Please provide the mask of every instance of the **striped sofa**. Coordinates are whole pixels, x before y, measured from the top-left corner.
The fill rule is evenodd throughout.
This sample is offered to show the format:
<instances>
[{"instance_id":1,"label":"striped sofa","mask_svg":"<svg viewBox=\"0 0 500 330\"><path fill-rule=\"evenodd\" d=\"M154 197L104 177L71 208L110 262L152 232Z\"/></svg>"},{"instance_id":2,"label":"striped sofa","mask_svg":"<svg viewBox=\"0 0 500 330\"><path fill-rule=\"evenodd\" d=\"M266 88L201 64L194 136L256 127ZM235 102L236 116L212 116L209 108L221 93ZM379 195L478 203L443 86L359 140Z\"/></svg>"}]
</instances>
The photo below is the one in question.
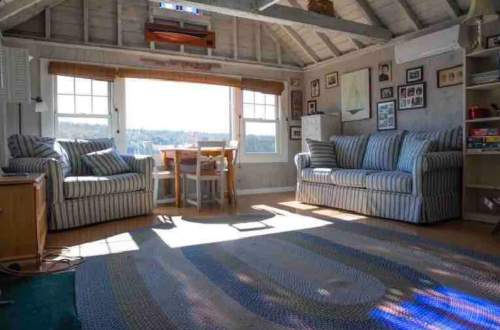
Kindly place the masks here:
<instances>
[{"instance_id":1,"label":"striped sofa","mask_svg":"<svg viewBox=\"0 0 500 330\"><path fill-rule=\"evenodd\" d=\"M394 134L379 134L368 136L346 136L332 137L333 146L337 160L336 167L323 168L311 167L311 153L296 154L297 180L296 199L301 202L346 210L366 215L420 224L430 223L461 217L461 191L463 158L462 154L463 136L461 127L431 133L423 132L411 133L405 132ZM428 143L428 151L420 153L411 146Z\"/></svg>"},{"instance_id":2,"label":"striped sofa","mask_svg":"<svg viewBox=\"0 0 500 330\"><path fill-rule=\"evenodd\" d=\"M131 168L133 172L104 177L93 176L91 171L82 162L80 155L115 147L114 139L78 140L56 140L31 136L14 135L9 138L9 147L12 157L9 161L8 172L45 173L47 178L48 223L50 230L55 231L65 230L113 220L144 215L151 213L153 209L153 179L152 175L155 164L153 157L120 156ZM60 157L37 157L34 146L40 142L48 144L56 149L60 148Z\"/></svg>"}]
</instances>

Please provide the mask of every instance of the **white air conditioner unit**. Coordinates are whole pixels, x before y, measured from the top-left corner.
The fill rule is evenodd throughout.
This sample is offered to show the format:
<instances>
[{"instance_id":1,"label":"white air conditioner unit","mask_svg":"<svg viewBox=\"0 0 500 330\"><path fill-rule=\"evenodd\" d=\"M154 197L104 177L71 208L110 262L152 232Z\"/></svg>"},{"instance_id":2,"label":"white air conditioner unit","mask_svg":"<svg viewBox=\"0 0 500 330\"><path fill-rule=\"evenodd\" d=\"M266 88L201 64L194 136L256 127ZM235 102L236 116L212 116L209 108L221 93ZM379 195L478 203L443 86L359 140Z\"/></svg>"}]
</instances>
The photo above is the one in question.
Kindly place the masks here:
<instances>
[{"instance_id":1,"label":"white air conditioner unit","mask_svg":"<svg viewBox=\"0 0 500 330\"><path fill-rule=\"evenodd\" d=\"M434 56L461 49L459 42L460 26L458 25L451 28L443 30L411 40L402 44L396 45L395 50L395 57L397 65L410 62Z\"/></svg>"}]
</instances>

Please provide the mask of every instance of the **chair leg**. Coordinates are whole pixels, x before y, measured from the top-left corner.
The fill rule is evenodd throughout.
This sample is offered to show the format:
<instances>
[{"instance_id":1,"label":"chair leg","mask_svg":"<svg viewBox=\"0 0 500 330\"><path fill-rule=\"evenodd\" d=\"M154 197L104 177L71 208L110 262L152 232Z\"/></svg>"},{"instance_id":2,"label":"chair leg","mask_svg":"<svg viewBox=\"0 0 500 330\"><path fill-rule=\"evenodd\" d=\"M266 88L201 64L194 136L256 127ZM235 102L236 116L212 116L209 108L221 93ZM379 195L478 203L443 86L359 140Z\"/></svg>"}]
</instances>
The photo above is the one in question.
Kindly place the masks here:
<instances>
[{"instance_id":1,"label":"chair leg","mask_svg":"<svg viewBox=\"0 0 500 330\"><path fill-rule=\"evenodd\" d=\"M158 204L158 200L159 184L159 179L157 174L156 173L157 170L155 168L154 179L154 207L156 208Z\"/></svg>"},{"instance_id":2,"label":"chair leg","mask_svg":"<svg viewBox=\"0 0 500 330\"><path fill-rule=\"evenodd\" d=\"M225 187L223 178L221 178L220 183L220 188L221 186L220 193L220 202L221 210L224 206L225 202Z\"/></svg>"},{"instance_id":3,"label":"chair leg","mask_svg":"<svg viewBox=\"0 0 500 330\"><path fill-rule=\"evenodd\" d=\"M197 180L196 183L196 187L197 201L196 205L197 204L198 211L199 213L202 205L202 197L201 184L200 180Z\"/></svg>"},{"instance_id":4,"label":"chair leg","mask_svg":"<svg viewBox=\"0 0 500 330\"><path fill-rule=\"evenodd\" d=\"M189 184L187 177L184 177L184 189L183 196L184 194L183 202L183 206L185 209L187 205L188 193L188 182Z\"/></svg>"}]
</instances>

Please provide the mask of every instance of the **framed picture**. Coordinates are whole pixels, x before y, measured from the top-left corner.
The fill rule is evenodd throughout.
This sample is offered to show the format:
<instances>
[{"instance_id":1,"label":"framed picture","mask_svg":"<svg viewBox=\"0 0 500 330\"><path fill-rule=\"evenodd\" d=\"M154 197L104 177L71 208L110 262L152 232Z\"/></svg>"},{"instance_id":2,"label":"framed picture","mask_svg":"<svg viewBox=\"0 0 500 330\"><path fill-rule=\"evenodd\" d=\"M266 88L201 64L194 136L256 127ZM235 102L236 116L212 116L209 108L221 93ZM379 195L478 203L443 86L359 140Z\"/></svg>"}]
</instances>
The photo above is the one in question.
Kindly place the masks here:
<instances>
[{"instance_id":1,"label":"framed picture","mask_svg":"<svg viewBox=\"0 0 500 330\"><path fill-rule=\"evenodd\" d=\"M320 96L320 80L318 79L311 81L310 89L311 95L312 98L316 98Z\"/></svg>"},{"instance_id":2,"label":"framed picture","mask_svg":"<svg viewBox=\"0 0 500 330\"><path fill-rule=\"evenodd\" d=\"M500 35L496 35L487 38L487 44L486 48L491 49L489 48L493 48L500 47Z\"/></svg>"},{"instance_id":3,"label":"framed picture","mask_svg":"<svg viewBox=\"0 0 500 330\"><path fill-rule=\"evenodd\" d=\"M339 85L338 78L338 72L332 72L334 73L330 73L325 76L325 85L327 89L333 88L338 86Z\"/></svg>"},{"instance_id":4,"label":"framed picture","mask_svg":"<svg viewBox=\"0 0 500 330\"><path fill-rule=\"evenodd\" d=\"M460 85L464 83L463 74L463 65L458 66L437 71L438 88L441 88L453 86Z\"/></svg>"},{"instance_id":5,"label":"framed picture","mask_svg":"<svg viewBox=\"0 0 500 330\"><path fill-rule=\"evenodd\" d=\"M388 101L384 102L379 102L377 105L377 127L378 131L383 131L396 130L397 128L396 105L396 101Z\"/></svg>"},{"instance_id":6,"label":"framed picture","mask_svg":"<svg viewBox=\"0 0 500 330\"><path fill-rule=\"evenodd\" d=\"M292 111L291 116L291 120L296 121L300 120L303 114L303 106L302 95L302 91L292 91L291 94L291 107Z\"/></svg>"},{"instance_id":7,"label":"framed picture","mask_svg":"<svg viewBox=\"0 0 500 330\"><path fill-rule=\"evenodd\" d=\"M301 140L302 138L302 130L300 126L291 126L290 129L290 140Z\"/></svg>"},{"instance_id":8,"label":"framed picture","mask_svg":"<svg viewBox=\"0 0 500 330\"><path fill-rule=\"evenodd\" d=\"M423 79L424 67L422 66L420 67L409 69L407 71L407 82L408 84L411 83L423 81Z\"/></svg>"},{"instance_id":9,"label":"framed picture","mask_svg":"<svg viewBox=\"0 0 500 330\"><path fill-rule=\"evenodd\" d=\"M371 118L371 105L370 82L370 68L342 75L341 83L342 95L341 101L342 105L342 121L345 122L356 121Z\"/></svg>"},{"instance_id":10,"label":"framed picture","mask_svg":"<svg viewBox=\"0 0 500 330\"><path fill-rule=\"evenodd\" d=\"M290 83L291 86L294 87L300 87L301 85L301 79L299 78L291 78Z\"/></svg>"},{"instance_id":11,"label":"framed picture","mask_svg":"<svg viewBox=\"0 0 500 330\"><path fill-rule=\"evenodd\" d=\"M379 64L379 70L378 72L379 82L388 82L392 81L392 62L388 61L390 62L383 62Z\"/></svg>"},{"instance_id":12,"label":"framed picture","mask_svg":"<svg viewBox=\"0 0 500 330\"><path fill-rule=\"evenodd\" d=\"M398 94L399 110L409 110L426 108L426 82L411 84L398 87Z\"/></svg>"},{"instance_id":13,"label":"framed picture","mask_svg":"<svg viewBox=\"0 0 500 330\"><path fill-rule=\"evenodd\" d=\"M312 115L316 113L317 111L317 101L313 100L307 102L307 113L308 115Z\"/></svg>"},{"instance_id":14,"label":"framed picture","mask_svg":"<svg viewBox=\"0 0 500 330\"><path fill-rule=\"evenodd\" d=\"M381 93L380 98L383 99L390 99L394 97L394 89L393 87L389 87L387 88L383 88L381 89Z\"/></svg>"}]
</instances>

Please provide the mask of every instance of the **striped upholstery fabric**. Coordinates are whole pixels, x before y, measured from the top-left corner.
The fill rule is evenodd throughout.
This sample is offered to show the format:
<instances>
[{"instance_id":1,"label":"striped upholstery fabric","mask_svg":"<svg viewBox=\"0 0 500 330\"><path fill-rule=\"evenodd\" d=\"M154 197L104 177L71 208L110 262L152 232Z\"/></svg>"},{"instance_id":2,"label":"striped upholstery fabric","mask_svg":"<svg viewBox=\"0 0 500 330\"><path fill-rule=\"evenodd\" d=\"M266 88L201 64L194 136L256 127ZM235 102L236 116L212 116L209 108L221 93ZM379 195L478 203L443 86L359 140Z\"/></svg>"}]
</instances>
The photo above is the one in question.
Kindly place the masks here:
<instances>
[{"instance_id":1,"label":"striped upholstery fabric","mask_svg":"<svg viewBox=\"0 0 500 330\"><path fill-rule=\"evenodd\" d=\"M127 173L118 175L103 177L98 176L82 177L67 177L64 181L64 197L67 199L84 198L103 195L116 194L145 190L146 184L146 178L144 175L137 173Z\"/></svg>"},{"instance_id":2,"label":"striped upholstery fabric","mask_svg":"<svg viewBox=\"0 0 500 330\"><path fill-rule=\"evenodd\" d=\"M406 140L403 144L397 167L398 171L406 172L410 173L414 170L415 163L420 156L426 153L431 149L432 143L430 140L426 140L410 139L411 140Z\"/></svg>"},{"instance_id":3,"label":"striped upholstery fabric","mask_svg":"<svg viewBox=\"0 0 500 330\"><path fill-rule=\"evenodd\" d=\"M13 135L8 138L8 145L11 157L16 158L31 158L35 157L34 146L37 143L44 143L54 147L55 140L51 138L45 138L36 136L22 135L16 134L18 135Z\"/></svg>"},{"instance_id":4,"label":"striped upholstery fabric","mask_svg":"<svg viewBox=\"0 0 500 330\"><path fill-rule=\"evenodd\" d=\"M463 167L463 156L462 152L450 151L452 152L445 152L425 154L422 160L422 169L424 172L440 170L445 169L459 169Z\"/></svg>"},{"instance_id":5,"label":"striped upholstery fabric","mask_svg":"<svg viewBox=\"0 0 500 330\"><path fill-rule=\"evenodd\" d=\"M370 136L363 163L363 169L383 171L391 171L396 170L398 161L399 153L403 136L402 134L379 134Z\"/></svg>"},{"instance_id":6,"label":"striped upholstery fabric","mask_svg":"<svg viewBox=\"0 0 500 330\"><path fill-rule=\"evenodd\" d=\"M338 167L333 142L326 142L316 141L309 139L306 140L310 151L311 157L311 167L316 168L334 168Z\"/></svg>"},{"instance_id":7,"label":"striped upholstery fabric","mask_svg":"<svg viewBox=\"0 0 500 330\"><path fill-rule=\"evenodd\" d=\"M302 180L307 182L318 183L330 184L334 184L333 180L332 175L333 172L338 170L340 169L318 168L307 168L302 170Z\"/></svg>"},{"instance_id":8,"label":"striped upholstery fabric","mask_svg":"<svg viewBox=\"0 0 500 330\"><path fill-rule=\"evenodd\" d=\"M72 170L71 174L74 176L87 176L92 175L92 171L86 166L80 156L88 154L93 152L100 151L112 148L112 149L116 149L114 139L100 139L78 140L58 140L58 142L62 147L65 151L68 157Z\"/></svg>"},{"instance_id":9,"label":"striped upholstery fabric","mask_svg":"<svg viewBox=\"0 0 500 330\"><path fill-rule=\"evenodd\" d=\"M372 174L367 177L367 189L371 190L380 191L399 193L408 194L412 194L412 184L413 178L411 174L402 172L382 172L378 173Z\"/></svg>"},{"instance_id":10,"label":"striped upholstery fabric","mask_svg":"<svg viewBox=\"0 0 500 330\"><path fill-rule=\"evenodd\" d=\"M131 172L131 169L125 161L112 149L108 149L103 151L99 151L80 156L85 164L91 169L93 174L97 176L108 176L121 174Z\"/></svg>"},{"instance_id":11,"label":"striped upholstery fabric","mask_svg":"<svg viewBox=\"0 0 500 330\"><path fill-rule=\"evenodd\" d=\"M370 170L337 170L332 173L332 181L334 185L340 186L356 188L366 188L367 180L367 176L371 174L377 172Z\"/></svg>"},{"instance_id":12,"label":"striped upholstery fabric","mask_svg":"<svg viewBox=\"0 0 500 330\"><path fill-rule=\"evenodd\" d=\"M419 140L430 140L433 142L431 152L457 151L461 151L463 148L463 131L462 127L458 127L450 129L433 132L409 132L405 137L405 141L408 140L418 139Z\"/></svg>"},{"instance_id":13,"label":"striped upholstery fabric","mask_svg":"<svg viewBox=\"0 0 500 330\"><path fill-rule=\"evenodd\" d=\"M302 179L302 173L303 169L310 167L310 162L311 158L309 153L298 153L294 158L295 163L297 170L297 182L300 182Z\"/></svg>"},{"instance_id":14,"label":"striped upholstery fabric","mask_svg":"<svg viewBox=\"0 0 500 330\"><path fill-rule=\"evenodd\" d=\"M63 169L64 176L66 176L71 172L71 168L67 159L62 151L57 152L57 146L53 144L49 144L41 142L33 143L33 150L35 158L51 158L56 160L60 162Z\"/></svg>"},{"instance_id":15,"label":"striped upholstery fabric","mask_svg":"<svg viewBox=\"0 0 500 330\"><path fill-rule=\"evenodd\" d=\"M403 221L413 223L427 223L423 217L423 209L424 207L423 198L405 194L400 194L378 191L369 191L367 200L368 202L367 208L368 210L367 215L376 217Z\"/></svg>"},{"instance_id":16,"label":"striped upholstery fabric","mask_svg":"<svg viewBox=\"0 0 500 330\"><path fill-rule=\"evenodd\" d=\"M335 152L339 166L346 169L358 169L362 167L365 152L369 137L369 135L364 136L334 136L330 139L334 144Z\"/></svg>"}]
</instances>

